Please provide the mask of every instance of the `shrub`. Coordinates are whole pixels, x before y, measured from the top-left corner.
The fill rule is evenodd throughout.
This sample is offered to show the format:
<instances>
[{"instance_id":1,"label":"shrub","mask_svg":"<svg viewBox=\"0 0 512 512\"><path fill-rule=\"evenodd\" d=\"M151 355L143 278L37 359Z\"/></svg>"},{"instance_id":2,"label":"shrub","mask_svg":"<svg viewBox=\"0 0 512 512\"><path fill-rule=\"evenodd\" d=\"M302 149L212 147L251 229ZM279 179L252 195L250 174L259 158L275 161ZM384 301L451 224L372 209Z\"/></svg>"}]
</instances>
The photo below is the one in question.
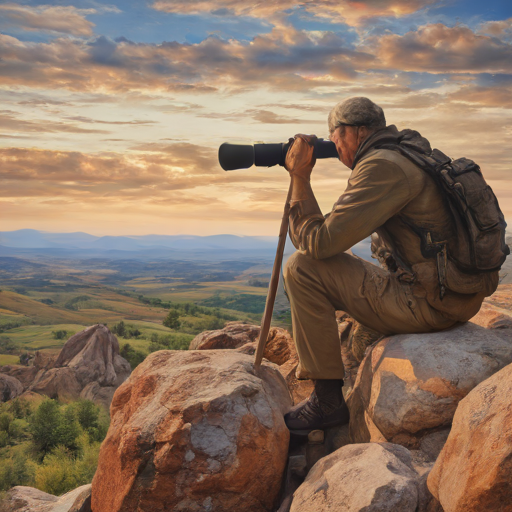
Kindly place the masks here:
<instances>
[{"instance_id":1,"label":"shrub","mask_svg":"<svg viewBox=\"0 0 512 512\"><path fill-rule=\"evenodd\" d=\"M44 454L48 453L51 449L58 445L60 441L62 417L59 405L55 400L47 399L42 402L31 417L30 424L30 428L33 438L33 442L37 450Z\"/></svg>"},{"instance_id":2,"label":"shrub","mask_svg":"<svg viewBox=\"0 0 512 512\"><path fill-rule=\"evenodd\" d=\"M178 311L173 309L174 310L171 310L163 321L163 325L168 327L172 329L179 329L181 324L180 325L179 316L180 316Z\"/></svg>"},{"instance_id":3,"label":"shrub","mask_svg":"<svg viewBox=\"0 0 512 512\"><path fill-rule=\"evenodd\" d=\"M66 338L68 334L68 331L64 330L58 330L56 331L52 331L53 338L57 340L61 340Z\"/></svg>"},{"instance_id":4,"label":"shrub","mask_svg":"<svg viewBox=\"0 0 512 512\"><path fill-rule=\"evenodd\" d=\"M29 437L29 425L27 421L23 419L14 419L9 423L8 433L10 440L14 441L15 440L20 441Z\"/></svg>"},{"instance_id":5,"label":"shrub","mask_svg":"<svg viewBox=\"0 0 512 512\"><path fill-rule=\"evenodd\" d=\"M23 453L17 451L14 455L6 460L3 460L0 466L0 490L5 491L16 485L23 485L30 486L33 484L35 472L35 464Z\"/></svg>"},{"instance_id":6,"label":"shrub","mask_svg":"<svg viewBox=\"0 0 512 512\"><path fill-rule=\"evenodd\" d=\"M140 351L133 348L130 344L126 343L121 347L120 355L127 360L130 364L132 371L145 359L146 355Z\"/></svg>"}]
</instances>

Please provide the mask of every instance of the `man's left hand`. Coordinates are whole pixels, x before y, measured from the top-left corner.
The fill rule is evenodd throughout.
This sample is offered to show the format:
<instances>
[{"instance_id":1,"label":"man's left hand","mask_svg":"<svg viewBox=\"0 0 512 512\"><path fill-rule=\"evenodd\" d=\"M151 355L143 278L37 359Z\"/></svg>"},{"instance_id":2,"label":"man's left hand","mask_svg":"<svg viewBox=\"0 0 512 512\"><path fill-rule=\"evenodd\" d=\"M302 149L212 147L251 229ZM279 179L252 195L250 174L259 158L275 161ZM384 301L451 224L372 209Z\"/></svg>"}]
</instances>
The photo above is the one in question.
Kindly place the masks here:
<instances>
[{"instance_id":1,"label":"man's left hand","mask_svg":"<svg viewBox=\"0 0 512 512\"><path fill-rule=\"evenodd\" d=\"M291 145L287 153L285 160L285 168L287 169L291 176L297 176L309 181L311 173L316 162L315 149L315 145L317 137L314 135L297 134L294 139L290 139Z\"/></svg>"}]
</instances>

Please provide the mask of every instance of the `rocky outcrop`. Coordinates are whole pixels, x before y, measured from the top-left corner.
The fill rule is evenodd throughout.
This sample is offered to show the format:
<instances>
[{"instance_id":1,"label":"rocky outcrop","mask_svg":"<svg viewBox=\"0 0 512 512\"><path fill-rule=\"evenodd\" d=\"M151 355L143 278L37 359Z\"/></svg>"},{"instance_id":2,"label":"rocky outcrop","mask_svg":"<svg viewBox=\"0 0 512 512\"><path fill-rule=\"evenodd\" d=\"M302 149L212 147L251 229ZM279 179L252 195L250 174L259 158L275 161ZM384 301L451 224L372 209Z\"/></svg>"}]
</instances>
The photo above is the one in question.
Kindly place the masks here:
<instances>
[{"instance_id":1,"label":"rocky outcrop","mask_svg":"<svg viewBox=\"0 0 512 512\"><path fill-rule=\"evenodd\" d=\"M87 398L108 407L115 390L132 373L129 363L120 356L119 345L117 339L106 326L99 324L85 329L71 337L65 344L57 357L38 353L34 360L34 366L30 367L10 366L1 367L2 372L21 381L24 393L36 393L65 401L75 400L79 398Z\"/></svg>"},{"instance_id":2,"label":"rocky outcrop","mask_svg":"<svg viewBox=\"0 0 512 512\"><path fill-rule=\"evenodd\" d=\"M364 359L358 373L353 393L349 397L348 402L351 412L350 431L353 442L388 441L410 447L417 447L425 434L445 428L450 425L458 404L473 388L512 361L512 344L492 331L473 324L469 323L437 333L390 336L379 342Z\"/></svg>"},{"instance_id":3,"label":"rocky outcrop","mask_svg":"<svg viewBox=\"0 0 512 512\"><path fill-rule=\"evenodd\" d=\"M162 351L151 354L116 392L111 407L111 425L100 452L98 468L93 481L92 508L95 512L134 512L138 510L243 510L247 512L271 511L277 499L287 456L289 434L282 417L291 405L288 389L276 366L264 362L257 374L254 370L253 357L231 350L209 350L205 351Z\"/></svg>"},{"instance_id":4,"label":"rocky outcrop","mask_svg":"<svg viewBox=\"0 0 512 512\"><path fill-rule=\"evenodd\" d=\"M427 498L421 491L420 477L414 468L411 454L405 447L387 443L350 444L325 457L315 464L300 487L295 491L290 512L320 512L336 510L375 512L415 512L425 510Z\"/></svg>"},{"instance_id":5,"label":"rocky outcrop","mask_svg":"<svg viewBox=\"0 0 512 512\"><path fill-rule=\"evenodd\" d=\"M13 399L19 396L23 391L23 386L19 380L11 376L0 373L0 402L5 402L9 400Z\"/></svg>"},{"instance_id":6,"label":"rocky outcrop","mask_svg":"<svg viewBox=\"0 0 512 512\"><path fill-rule=\"evenodd\" d=\"M512 366L509 365L473 389L460 403L455 414L450 435L428 478L428 487L440 502L445 512L510 511L512 506Z\"/></svg>"},{"instance_id":7,"label":"rocky outcrop","mask_svg":"<svg viewBox=\"0 0 512 512\"><path fill-rule=\"evenodd\" d=\"M18 486L14 487L7 492L5 497L0 504L0 512L91 512L90 501L91 503L91 485L87 484L58 497L44 492L34 488L23 486Z\"/></svg>"}]
</instances>

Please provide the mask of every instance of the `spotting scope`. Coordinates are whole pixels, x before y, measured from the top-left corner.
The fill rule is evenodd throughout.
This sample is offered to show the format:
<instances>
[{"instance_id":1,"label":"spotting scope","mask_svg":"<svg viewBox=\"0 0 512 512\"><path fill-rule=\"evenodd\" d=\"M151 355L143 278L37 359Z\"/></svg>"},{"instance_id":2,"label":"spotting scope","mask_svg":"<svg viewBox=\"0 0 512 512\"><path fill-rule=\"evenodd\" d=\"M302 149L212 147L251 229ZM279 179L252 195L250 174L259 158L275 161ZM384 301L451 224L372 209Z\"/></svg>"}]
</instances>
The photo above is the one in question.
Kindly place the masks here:
<instances>
[{"instance_id":1,"label":"spotting scope","mask_svg":"<svg viewBox=\"0 0 512 512\"><path fill-rule=\"evenodd\" d=\"M224 143L219 147L219 152L218 156L221 167L226 171L249 168L253 165L261 167L269 167L277 165L284 166L285 158L291 142L286 143L258 143L253 145ZM326 141L322 139L317 139L315 150L316 159L331 158L338 158L338 154L334 143L330 141Z\"/></svg>"}]
</instances>

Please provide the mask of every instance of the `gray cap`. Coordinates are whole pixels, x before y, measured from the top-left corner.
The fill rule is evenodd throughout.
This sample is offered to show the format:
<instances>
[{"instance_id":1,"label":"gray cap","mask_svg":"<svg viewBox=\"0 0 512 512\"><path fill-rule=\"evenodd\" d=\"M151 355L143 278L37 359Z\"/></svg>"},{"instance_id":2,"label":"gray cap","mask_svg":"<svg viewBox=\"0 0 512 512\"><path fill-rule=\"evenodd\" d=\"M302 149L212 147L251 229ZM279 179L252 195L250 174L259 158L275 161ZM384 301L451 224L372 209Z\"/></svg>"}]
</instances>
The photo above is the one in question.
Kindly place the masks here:
<instances>
[{"instance_id":1,"label":"gray cap","mask_svg":"<svg viewBox=\"0 0 512 512\"><path fill-rule=\"evenodd\" d=\"M369 99L364 97L351 97L337 104L331 111L328 117L328 121L329 129L331 133L339 126L346 125L365 126L369 128L385 128L386 122L383 110Z\"/></svg>"}]
</instances>

